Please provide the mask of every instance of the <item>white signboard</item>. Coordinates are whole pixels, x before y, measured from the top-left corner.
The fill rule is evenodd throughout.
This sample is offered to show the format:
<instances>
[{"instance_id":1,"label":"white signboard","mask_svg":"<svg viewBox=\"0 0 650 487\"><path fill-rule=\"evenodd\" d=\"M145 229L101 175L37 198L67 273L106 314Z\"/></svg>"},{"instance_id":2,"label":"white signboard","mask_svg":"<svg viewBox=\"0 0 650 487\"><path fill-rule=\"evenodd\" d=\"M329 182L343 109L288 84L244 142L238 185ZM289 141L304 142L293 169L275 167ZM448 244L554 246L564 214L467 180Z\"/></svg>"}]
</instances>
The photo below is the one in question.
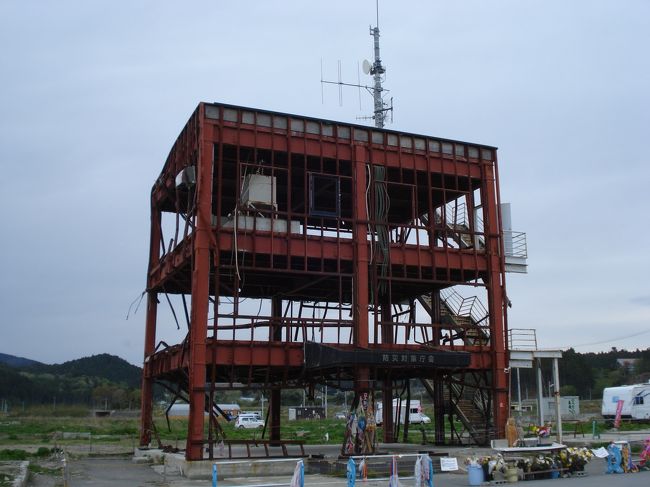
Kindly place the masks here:
<instances>
[{"instance_id":1,"label":"white signboard","mask_svg":"<svg viewBox=\"0 0 650 487\"><path fill-rule=\"evenodd\" d=\"M596 456L598 458L607 458L609 455L608 451L603 447L598 448L600 449L593 449L591 450L595 457Z\"/></svg>"},{"instance_id":2,"label":"white signboard","mask_svg":"<svg viewBox=\"0 0 650 487\"><path fill-rule=\"evenodd\" d=\"M446 471L457 471L458 469L458 465L457 458L453 457L440 457L440 463L441 471L445 472Z\"/></svg>"}]
</instances>

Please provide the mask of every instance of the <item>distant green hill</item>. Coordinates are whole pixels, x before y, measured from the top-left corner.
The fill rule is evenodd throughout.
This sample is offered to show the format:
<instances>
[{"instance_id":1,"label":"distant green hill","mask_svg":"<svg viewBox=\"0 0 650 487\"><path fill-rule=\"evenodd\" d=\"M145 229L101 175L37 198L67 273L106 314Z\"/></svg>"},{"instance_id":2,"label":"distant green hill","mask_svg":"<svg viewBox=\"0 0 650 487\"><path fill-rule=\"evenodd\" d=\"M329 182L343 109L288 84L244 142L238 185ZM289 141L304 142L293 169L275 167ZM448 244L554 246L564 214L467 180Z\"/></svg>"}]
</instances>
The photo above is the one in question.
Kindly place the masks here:
<instances>
[{"instance_id":1,"label":"distant green hill","mask_svg":"<svg viewBox=\"0 0 650 487\"><path fill-rule=\"evenodd\" d=\"M78 377L91 377L104 379L114 383L136 388L140 386L142 369L131 364L118 356L107 354L99 354L53 365L37 364L24 368L25 371L36 373L45 373L59 376Z\"/></svg>"},{"instance_id":2,"label":"distant green hill","mask_svg":"<svg viewBox=\"0 0 650 487\"><path fill-rule=\"evenodd\" d=\"M34 385L31 380L23 375L16 369L4 363L0 363L0 395L3 399L14 398L29 398L34 387Z\"/></svg>"},{"instance_id":3,"label":"distant green hill","mask_svg":"<svg viewBox=\"0 0 650 487\"><path fill-rule=\"evenodd\" d=\"M32 360L1 353L0 358L0 398L7 400L12 408L18 405L57 404L84 404L91 406L102 403L114 408L131 407L139 403L139 392L142 370L117 356L106 354L101 354L57 364L49 365Z\"/></svg>"},{"instance_id":4,"label":"distant green hill","mask_svg":"<svg viewBox=\"0 0 650 487\"><path fill-rule=\"evenodd\" d=\"M12 355L3 353L0 353L0 364L5 364L11 367L19 368L24 367L35 365L43 365L39 362L26 358Z\"/></svg>"}]
</instances>

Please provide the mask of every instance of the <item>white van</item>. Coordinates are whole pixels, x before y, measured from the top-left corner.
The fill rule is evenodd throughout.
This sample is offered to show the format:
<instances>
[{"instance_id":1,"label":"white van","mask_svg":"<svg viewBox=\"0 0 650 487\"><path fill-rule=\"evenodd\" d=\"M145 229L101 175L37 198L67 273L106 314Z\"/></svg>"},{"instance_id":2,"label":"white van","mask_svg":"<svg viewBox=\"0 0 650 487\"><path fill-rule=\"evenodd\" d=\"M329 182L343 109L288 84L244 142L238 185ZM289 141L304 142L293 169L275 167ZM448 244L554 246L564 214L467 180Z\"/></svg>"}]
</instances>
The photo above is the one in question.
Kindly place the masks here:
<instances>
[{"instance_id":1,"label":"white van","mask_svg":"<svg viewBox=\"0 0 650 487\"><path fill-rule=\"evenodd\" d=\"M427 424L431 422L431 420L427 415L422 412L420 401L411 399L410 403L409 420L409 424ZM381 425L383 421L383 407L382 402L378 402L376 408L376 424ZM401 400L400 415L400 423L404 425L406 414L406 400ZM393 401L393 420L395 421L397 414L397 410L400 404L399 400L396 397Z\"/></svg>"},{"instance_id":2,"label":"white van","mask_svg":"<svg viewBox=\"0 0 650 487\"><path fill-rule=\"evenodd\" d=\"M252 414L240 414L237 418L235 423L235 427L241 429L251 429L260 428L264 427L264 422L256 412Z\"/></svg>"}]
</instances>

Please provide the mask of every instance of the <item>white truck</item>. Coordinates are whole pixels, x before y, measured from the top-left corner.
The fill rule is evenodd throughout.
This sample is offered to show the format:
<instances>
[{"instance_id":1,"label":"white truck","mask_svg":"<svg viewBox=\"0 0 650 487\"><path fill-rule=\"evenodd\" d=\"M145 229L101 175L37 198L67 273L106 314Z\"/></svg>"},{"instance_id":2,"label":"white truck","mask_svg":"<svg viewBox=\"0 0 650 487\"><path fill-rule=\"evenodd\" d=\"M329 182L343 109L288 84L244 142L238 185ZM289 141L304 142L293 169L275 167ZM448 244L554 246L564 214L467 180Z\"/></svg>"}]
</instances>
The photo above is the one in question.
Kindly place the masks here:
<instances>
[{"instance_id":1,"label":"white truck","mask_svg":"<svg viewBox=\"0 0 650 487\"><path fill-rule=\"evenodd\" d=\"M650 419L650 382L643 384L627 385L605 388L603 392L603 396L601 413L604 418L611 419L615 418L619 401L623 401L621 413L621 418L625 419L640 420L645 420Z\"/></svg>"},{"instance_id":2,"label":"white truck","mask_svg":"<svg viewBox=\"0 0 650 487\"><path fill-rule=\"evenodd\" d=\"M410 403L409 420L409 424L426 424L431 422L431 420L427 415L422 412L420 401L411 399ZM401 408L400 406L400 398L395 398L393 401L393 421L395 421L399 408L400 414L400 423L404 425L406 414L406 409L407 401L404 399L401 400ZM376 424L381 425L383 421L383 407L382 402L377 402L376 409Z\"/></svg>"}]
</instances>

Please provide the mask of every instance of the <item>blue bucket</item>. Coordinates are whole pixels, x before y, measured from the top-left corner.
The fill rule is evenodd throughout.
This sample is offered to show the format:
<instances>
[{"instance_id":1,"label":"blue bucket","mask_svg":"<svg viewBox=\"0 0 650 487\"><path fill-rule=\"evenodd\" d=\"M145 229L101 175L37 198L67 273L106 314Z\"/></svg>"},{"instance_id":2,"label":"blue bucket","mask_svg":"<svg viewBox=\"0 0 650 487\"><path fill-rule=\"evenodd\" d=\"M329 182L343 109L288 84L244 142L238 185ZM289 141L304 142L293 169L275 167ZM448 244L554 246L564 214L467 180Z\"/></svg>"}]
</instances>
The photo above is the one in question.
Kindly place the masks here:
<instances>
[{"instance_id":1,"label":"blue bucket","mask_svg":"<svg viewBox=\"0 0 650 487\"><path fill-rule=\"evenodd\" d=\"M468 480L470 486L478 486L482 484L484 480L484 474L482 466L468 465Z\"/></svg>"}]
</instances>

